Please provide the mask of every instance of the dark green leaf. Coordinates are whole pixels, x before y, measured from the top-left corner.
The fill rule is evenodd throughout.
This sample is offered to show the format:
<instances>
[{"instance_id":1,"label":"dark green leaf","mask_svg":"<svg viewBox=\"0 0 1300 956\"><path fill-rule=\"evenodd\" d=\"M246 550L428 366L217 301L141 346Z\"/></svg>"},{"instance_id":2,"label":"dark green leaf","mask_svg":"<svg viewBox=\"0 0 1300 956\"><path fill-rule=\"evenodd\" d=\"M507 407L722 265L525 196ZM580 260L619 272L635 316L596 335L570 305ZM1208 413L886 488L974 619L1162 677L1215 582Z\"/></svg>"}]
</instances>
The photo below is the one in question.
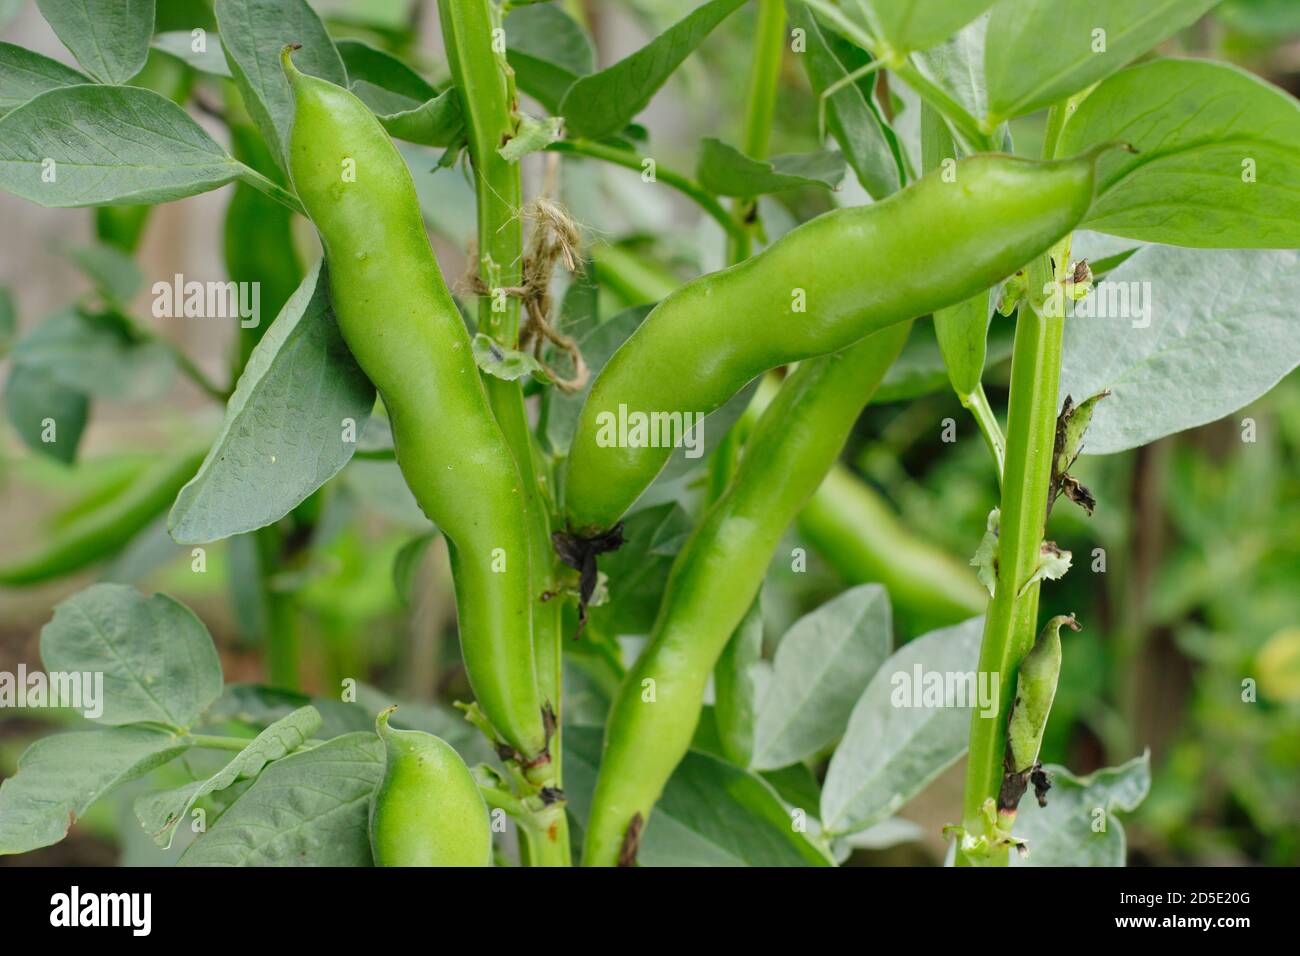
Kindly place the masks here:
<instances>
[{"instance_id":1,"label":"dark green leaf","mask_svg":"<svg viewBox=\"0 0 1300 956\"><path fill-rule=\"evenodd\" d=\"M70 389L59 383L49 371L15 363L10 370L6 382L4 396L8 418L27 446L34 451L68 464L75 460L77 447L88 417L88 399L84 392Z\"/></svg>"},{"instance_id":2,"label":"dark green leaf","mask_svg":"<svg viewBox=\"0 0 1300 956\"><path fill-rule=\"evenodd\" d=\"M37 741L20 757L16 774L0 784L0 855L21 853L59 842L89 807L113 788L171 760L189 748L183 739L159 730L130 726L83 732L57 734Z\"/></svg>"},{"instance_id":3,"label":"dark green leaf","mask_svg":"<svg viewBox=\"0 0 1300 956\"><path fill-rule=\"evenodd\" d=\"M90 0L37 0L38 8L59 38L91 76L104 83L123 84L140 72L147 58L155 20L155 0L119 0L113 3L94 3Z\"/></svg>"},{"instance_id":4,"label":"dark green leaf","mask_svg":"<svg viewBox=\"0 0 1300 956\"><path fill-rule=\"evenodd\" d=\"M584 29L557 4L537 4L511 10L504 22L507 44L507 61L514 71L519 88L536 99L548 110L555 114L568 88L581 77L592 73L595 68L595 54L590 38Z\"/></svg>"},{"instance_id":5,"label":"dark green leaf","mask_svg":"<svg viewBox=\"0 0 1300 956\"><path fill-rule=\"evenodd\" d=\"M176 728L188 728L222 693L222 670L213 642L205 626L188 608L163 594L146 597L131 586L97 583L57 605L52 620L41 630L41 661L49 671L103 673L103 714L96 719L105 724L152 722Z\"/></svg>"},{"instance_id":6,"label":"dark green leaf","mask_svg":"<svg viewBox=\"0 0 1300 956\"><path fill-rule=\"evenodd\" d=\"M305 0L216 0L215 11L227 59L248 110L281 165L285 164L294 108L292 94L281 67L280 56L284 46L291 43L302 44L294 56L295 66L303 72L342 86L347 87L347 72L337 50L317 15Z\"/></svg>"},{"instance_id":7,"label":"dark green leaf","mask_svg":"<svg viewBox=\"0 0 1300 956\"><path fill-rule=\"evenodd\" d=\"M371 88L385 91L401 100L404 104L393 110L377 110L377 112L399 112L413 108L436 96L439 92L416 71L396 57L357 39L341 39L335 44L346 70L349 83L354 87L363 82ZM364 96L360 96L368 105L375 106Z\"/></svg>"},{"instance_id":8,"label":"dark green leaf","mask_svg":"<svg viewBox=\"0 0 1300 956\"><path fill-rule=\"evenodd\" d=\"M874 199L881 200L897 190L901 183L898 159L890 140L890 136L875 106L869 91L874 76L863 82L849 84L837 91L827 102L827 125L862 186ZM819 96L833 84L870 61L869 55L844 42L835 34L828 34L803 3L791 2L789 6L792 26L804 30L806 48L801 59L815 94Z\"/></svg>"},{"instance_id":9,"label":"dark green leaf","mask_svg":"<svg viewBox=\"0 0 1300 956\"><path fill-rule=\"evenodd\" d=\"M805 186L816 186L834 190L842 182L845 170L844 156L838 152L822 150L807 154L779 156L763 161L753 159L731 146L713 138L704 138L697 173L700 183L709 191L722 196L749 197Z\"/></svg>"},{"instance_id":10,"label":"dark green leaf","mask_svg":"<svg viewBox=\"0 0 1300 956\"><path fill-rule=\"evenodd\" d=\"M316 265L255 348L229 402L221 432L195 478L179 494L168 523L174 539L184 543L209 542L264 526L281 518L342 469L353 454L374 405L375 391L345 345L329 304L325 268ZM257 495L247 494L249 486L261 489Z\"/></svg>"},{"instance_id":11,"label":"dark green leaf","mask_svg":"<svg viewBox=\"0 0 1300 956\"><path fill-rule=\"evenodd\" d=\"M368 815L371 796L383 775L384 746L373 732L357 732L334 738L314 748L283 758L270 765L203 836L187 849L179 864L186 866L369 866L372 861L368 837Z\"/></svg>"},{"instance_id":12,"label":"dark green leaf","mask_svg":"<svg viewBox=\"0 0 1300 956\"><path fill-rule=\"evenodd\" d=\"M90 79L77 71L49 58L14 44L0 41L0 116L40 94L49 90L67 86L90 83Z\"/></svg>"},{"instance_id":13,"label":"dark green leaf","mask_svg":"<svg viewBox=\"0 0 1300 956\"><path fill-rule=\"evenodd\" d=\"M57 207L168 202L217 188L248 173L180 107L159 94L141 88L86 85L50 90L0 118L0 188L46 207Z\"/></svg>"},{"instance_id":14,"label":"dark green leaf","mask_svg":"<svg viewBox=\"0 0 1300 956\"><path fill-rule=\"evenodd\" d=\"M1194 23L1220 0L1146 0L1137 7L1132 0L1003 0L994 7L988 34L986 73L992 117L1000 120L1025 115L1078 92L1116 72L1172 34Z\"/></svg>"},{"instance_id":15,"label":"dark green leaf","mask_svg":"<svg viewBox=\"0 0 1300 956\"><path fill-rule=\"evenodd\" d=\"M1068 154L1110 141L1129 142L1138 152L1114 151L1100 159L1098 197L1085 224L1089 228L1134 239L1202 248L1300 248L1300 101L1237 66L1192 60L1157 60L1128 69L1107 80L1084 101L1063 132L1061 150Z\"/></svg>"},{"instance_id":16,"label":"dark green leaf","mask_svg":"<svg viewBox=\"0 0 1300 956\"><path fill-rule=\"evenodd\" d=\"M678 66L709 34L724 19L744 4L745 0L709 0L634 54L606 69L581 78L567 91L559 107L570 135L598 139L617 134L636 117Z\"/></svg>"},{"instance_id":17,"label":"dark green leaf","mask_svg":"<svg viewBox=\"0 0 1300 956\"><path fill-rule=\"evenodd\" d=\"M74 308L67 308L45 319L18 342L14 349L14 361L33 369L43 371L68 390L80 390L93 397L124 401L141 401L159 397L171 384L175 368L174 358L163 344L154 340L137 341L127 336L111 316L84 313Z\"/></svg>"}]
</instances>

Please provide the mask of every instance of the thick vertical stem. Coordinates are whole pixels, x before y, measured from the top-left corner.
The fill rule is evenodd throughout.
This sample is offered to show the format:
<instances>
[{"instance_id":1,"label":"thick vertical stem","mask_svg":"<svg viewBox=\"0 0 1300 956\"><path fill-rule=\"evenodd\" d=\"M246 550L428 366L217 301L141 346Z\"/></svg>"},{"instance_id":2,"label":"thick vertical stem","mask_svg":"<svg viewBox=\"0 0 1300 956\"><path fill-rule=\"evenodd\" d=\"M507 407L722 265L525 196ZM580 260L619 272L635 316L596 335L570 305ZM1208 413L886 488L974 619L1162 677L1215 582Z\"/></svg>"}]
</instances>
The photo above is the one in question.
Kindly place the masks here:
<instances>
[{"instance_id":1,"label":"thick vertical stem","mask_svg":"<svg viewBox=\"0 0 1300 956\"><path fill-rule=\"evenodd\" d=\"M996 716L984 719L978 712L972 717L964 806L964 825L972 834L985 832L981 812L986 800L997 797L1002 777L1007 723L1017 670L1034 639L1038 600L1038 585L1026 586L1037 570L1044 535L1055 438L1064 318L1043 314L1041 290L1053 277L1049 259L1044 255L1029 267L1030 302L1021 308L1013 358L1004 483L1002 494L996 592L988 611L979 665L979 672L997 674L1000 701ZM958 865L971 862L958 853ZM1003 850L995 862L1006 862Z\"/></svg>"},{"instance_id":2,"label":"thick vertical stem","mask_svg":"<svg viewBox=\"0 0 1300 956\"><path fill-rule=\"evenodd\" d=\"M438 0L448 61L456 87L460 92L477 195L479 277L488 291L522 286L523 250L522 189L519 165L505 160L497 150L516 133L514 76L505 62L497 13L490 0ZM486 384L491 406L516 458L527 501L531 548L530 561L534 598L533 645L539 688L555 714L557 730L550 747L554 775L549 785L559 789L561 760L558 730L560 711L560 602L541 599L554 590L555 570L551 545L549 509L540 488L537 463L520 384L487 375ZM521 309L518 297L491 293L479 296L478 329L508 349L517 347ZM530 865L569 865L567 822L562 812L553 825L538 833L527 831Z\"/></svg>"}]
</instances>

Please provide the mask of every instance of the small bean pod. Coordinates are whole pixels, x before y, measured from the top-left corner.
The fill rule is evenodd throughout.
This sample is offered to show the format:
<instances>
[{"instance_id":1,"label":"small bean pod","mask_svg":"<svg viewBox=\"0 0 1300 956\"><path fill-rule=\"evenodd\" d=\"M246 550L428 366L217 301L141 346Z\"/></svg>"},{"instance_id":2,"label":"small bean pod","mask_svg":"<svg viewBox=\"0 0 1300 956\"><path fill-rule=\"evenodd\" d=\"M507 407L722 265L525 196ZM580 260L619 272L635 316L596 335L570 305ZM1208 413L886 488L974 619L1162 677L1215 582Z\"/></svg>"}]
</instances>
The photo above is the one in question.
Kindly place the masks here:
<instances>
[{"instance_id":1,"label":"small bean pod","mask_svg":"<svg viewBox=\"0 0 1300 956\"><path fill-rule=\"evenodd\" d=\"M901 350L910 329L910 322L880 331L852 348L804 364L788 379L756 425L730 487L707 514L674 561L663 602L649 642L636 666L628 673L607 721L604 752L589 818L583 858L584 865L613 865L634 856L636 837L674 769L687 752L700 715L706 683L730 637L752 603L782 533L819 485L842 449L853 424Z\"/></svg>"},{"instance_id":2,"label":"small bean pod","mask_svg":"<svg viewBox=\"0 0 1300 956\"><path fill-rule=\"evenodd\" d=\"M763 370L840 350L883 328L960 302L990 287L1048 249L1082 220L1092 203L1095 185L1095 155L1047 163L1000 155L976 155L958 162L953 177L937 172L879 203L827 213L798 227L748 261L689 283L664 299L602 369L582 410L567 465L566 516L570 532L588 538L612 527L664 466L672 450L663 444L612 441L611 424L637 414L713 412Z\"/></svg>"},{"instance_id":3,"label":"small bean pod","mask_svg":"<svg viewBox=\"0 0 1300 956\"><path fill-rule=\"evenodd\" d=\"M320 235L328 265L332 305L346 343L381 395L390 418L398 464L420 507L446 536L451 553L462 654L476 700L498 734L532 767L546 765L548 728L534 666L527 505L516 462L489 405L466 328L440 272L426 234L413 181L401 155L372 112L349 91L296 70L286 49L282 59L297 104L290 145L290 170L296 190Z\"/></svg>"},{"instance_id":4,"label":"small bean pod","mask_svg":"<svg viewBox=\"0 0 1300 956\"><path fill-rule=\"evenodd\" d=\"M488 808L466 764L455 750L443 740L425 732L397 730L387 724L394 706L378 714L375 727L385 746L385 768L383 777L372 798L369 822L370 839L374 861L381 866L480 866L491 865L492 841Z\"/></svg>"}]
</instances>

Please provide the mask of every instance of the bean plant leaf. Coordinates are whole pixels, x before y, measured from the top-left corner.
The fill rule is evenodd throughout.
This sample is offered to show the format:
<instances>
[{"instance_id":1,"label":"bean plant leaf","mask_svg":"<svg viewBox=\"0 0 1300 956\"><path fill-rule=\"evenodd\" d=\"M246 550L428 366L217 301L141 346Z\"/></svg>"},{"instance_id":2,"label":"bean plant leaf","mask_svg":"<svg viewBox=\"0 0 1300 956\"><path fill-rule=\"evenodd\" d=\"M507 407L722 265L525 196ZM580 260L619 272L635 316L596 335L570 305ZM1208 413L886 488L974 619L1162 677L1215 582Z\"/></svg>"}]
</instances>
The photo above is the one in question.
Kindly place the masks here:
<instances>
[{"instance_id":1,"label":"bean plant leaf","mask_svg":"<svg viewBox=\"0 0 1300 956\"><path fill-rule=\"evenodd\" d=\"M18 342L14 349L15 362L44 373L69 391L81 391L92 397L123 401L141 401L159 398L167 389L174 378L175 362L172 353L158 340L132 340L110 317L85 313L70 306L45 319Z\"/></svg>"},{"instance_id":2,"label":"bean plant leaf","mask_svg":"<svg viewBox=\"0 0 1300 956\"><path fill-rule=\"evenodd\" d=\"M343 468L353 454L375 403L376 391L347 348L329 304L326 268L318 261L255 348L227 406L223 428L195 477L181 491L168 519L172 538L181 543L205 543L262 527L280 519ZM260 489L250 496L248 488Z\"/></svg>"},{"instance_id":3,"label":"bean plant leaf","mask_svg":"<svg viewBox=\"0 0 1300 956\"><path fill-rule=\"evenodd\" d=\"M761 693L760 685L762 678L758 672L762 669L763 623L760 593L730 639L714 670L715 705L714 718L724 755L737 766L749 766L753 750L756 705Z\"/></svg>"},{"instance_id":4,"label":"bean plant leaf","mask_svg":"<svg viewBox=\"0 0 1300 956\"><path fill-rule=\"evenodd\" d=\"M1014 836L1027 840L1028 857L1023 859L1016 853L1011 854L1011 866L1124 866L1126 858L1126 833L1116 812L1134 812L1147 796L1151 785L1150 754L1146 753L1120 766L1100 770L1086 777L1077 777L1063 767L1051 765L1044 767L1053 783L1044 809L1033 800L1022 801L1013 829Z\"/></svg>"},{"instance_id":5,"label":"bean plant leaf","mask_svg":"<svg viewBox=\"0 0 1300 956\"><path fill-rule=\"evenodd\" d=\"M988 35L986 73L992 118L998 121L1028 114L1080 91L1118 71L1173 34L1193 24L1220 0L1146 0L1138 5L1129 0L1001 0L993 9Z\"/></svg>"},{"instance_id":6,"label":"bean plant leaf","mask_svg":"<svg viewBox=\"0 0 1300 956\"><path fill-rule=\"evenodd\" d=\"M841 737L860 696L889 653L893 641L889 598L881 585L870 584L852 588L796 621L780 641L765 692L758 705L750 767L761 770L782 768L812 756Z\"/></svg>"},{"instance_id":7,"label":"bean plant leaf","mask_svg":"<svg viewBox=\"0 0 1300 956\"><path fill-rule=\"evenodd\" d=\"M558 108L571 135L599 139L617 134L632 121L685 58L727 17L744 4L747 0L709 0L627 58L603 70L580 78L567 90Z\"/></svg>"},{"instance_id":8,"label":"bean plant leaf","mask_svg":"<svg viewBox=\"0 0 1300 956\"><path fill-rule=\"evenodd\" d=\"M438 91L426 79L404 62L391 54L356 39L338 39L336 46L346 71L348 81L354 88L363 83L367 89L381 91L395 98L392 102L397 108L393 110L376 110L380 112L397 112L415 107L438 95ZM375 108L370 100L358 93L365 102Z\"/></svg>"},{"instance_id":9,"label":"bean plant leaf","mask_svg":"<svg viewBox=\"0 0 1300 956\"><path fill-rule=\"evenodd\" d=\"M392 113L380 113L377 118L392 137L421 145L437 147L453 147L464 139L464 125L459 96L455 89L449 89L424 102L404 111ZM362 84L357 84L355 90L359 92Z\"/></svg>"},{"instance_id":10,"label":"bean plant leaf","mask_svg":"<svg viewBox=\"0 0 1300 956\"><path fill-rule=\"evenodd\" d=\"M1246 71L1231 65L1191 60L1157 60L1128 69L1107 80L1086 99L1065 128L1060 149L1065 153L1080 152L1096 144L1112 141L1129 142L1138 152L1115 151L1100 160L1098 198L1085 223L1088 228L1134 239L1202 248L1295 248L1300 241L1300 101Z\"/></svg>"},{"instance_id":11,"label":"bean plant leaf","mask_svg":"<svg viewBox=\"0 0 1300 956\"><path fill-rule=\"evenodd\" d=\"M1061 399L1070 394L1078 404L1108 388L1113 394L1098 405L1083 446L1083 454L1111 454L1143 445L1170 434L1217 420L1253 402L1300 364L1300 338L1295 333L1295 303L1300 300L1300 251L1192 251L1156 245L1144 247L1100 282L1067 321L1063 349Z\"/></svg>"},{"instance_id":12,"label":"bean plant leaf","mask_svg":"<svg viewBox=\"0 0 1300 956\"><path fill-rule=\"evenodd\" d=\"M844 737L832 757L822 793L821 818L825 830L838 835L847 835L867 828L892 815L965 752L971 721L972 690L978 693L977 667L984 618L977 618L955 626L929 633L906 644L879 668L853 710ZM960 674L962 682L950 680Z\"/></svg>"},{"instance_id":13,"label":"bean plant leaf","mask_svg":"<svg viewBox=\"0 0 1300 956\"><path fill-rule=\"evenodd\" d=\"M901 355L890 368L881 387L872 398L871 404L876 405L904 401L945 390L951 386L951 378L937 339L937 334L933 323L917 322ZM991 367L1008 359L1013 351L1015 319L999 318L996 314L988 332L986 362Z\"/></svg>"},{"instance_id":14,"label":"bean plant leaf","mask_svg":"<svg viewBox=\"0 0 1300 956\"><path fill-rule=\"evenodd\" d=\"M0 188L47 207L60 207L168 202L212 190L252 172L235 160L179 106L157 93L142 88L85 85L58 88L39 95L0 119Z\"/></svg>"},{"instance_id":15,"label":"bean plant leaf","mask_svg":"<svg viewBox=\"0 0 1300 956\"><path fill-rule=\"evenodd\" d=\"M130 726L57 734L35 741L19 759L16 774L0 783L0 855L22 853L59 842L93 803L118 786L174 759L189 748L184 739L167 732L144 727Z\"/></svg>"},{"instance_id":16,"label":"bean plant leaf","mask_svg":"<svg viewBox=\"0 0 1300 956\"><path fill-rule=\"evenodd\" d=\"M874 77L863 82L847 84L832 95L826 105L828 130L836 141L863 188L876 200L882 199L900 189L901 180L898 157L891 143L891 134L880 116L870 93ZM837 34L825 30L806 5L792 1L788 6L792 27L804 30L805 49L800 58L815 94L819 96L834 83L871 61L869 54L843 41Z\"/></svg>"},{"instance_id":17,"label":"bean plant leaf","mask_svg":"<svg viewBox=\"0 0 1300 956\"><path fill-rule=\"evenodd\" d=\"M81 73L54 60L17 45L0 41L0 116L40 94L52 89L90 83L90 79Z\"/></svg>"},{"instance_id":18,"label":"bean plant leaf","mask_svg":"<svg viewBox=\"0 0 1300 956\"><path fill-rule=\"evenodd\" d=\"M505 143L497 148L499 155L509 162L518 162L523 156L542 150L563 137L564 127L562 118L556 117L536 118L522 113L518 119L518 125L512 137Z\"/></svg>"},{"instance_id":19,"label":"bean plant leaf","mask_svg":"<svg viewBox=\"0 0 1300 956\"><path fill-rule=\"evenodd\" d=\"M139 291L143 280L141 270L131 255L114 246L98 242L85 244L70 244L61 246L60 250L94 285L98 293L115 305L127 306Z\"/></svg>"},{"instance_id":20,"label":"bean plant leaf","mask_svg":"<svg viewBox=\"0 0 1300 956\"><path fill-rule=\"evenodd\" d=\"M981 117L988 113L988 93L985 76L986 70L985 64L988 44L988 33L992 15L985 11L943 42L914 56L918 69L952 95L974 116Z\"/></svg>"},{"instance_id":21,"label":"bean plant leaf","mask_svg":"<svg viewBox=\"0 0 1300 956\"><path fill-rule=\"evenodd\" d=\"M83 391L69 388L58 381L47 369L35 368L14 362L5 382L4 401L8 418L28 449L66 464L72 463L89 415L89 400Z\"/></svg>"},{"instance_id":22,"label":"bean plant leaf","mask_svg":"<svg viewBox=\"0 0 1300 956\"><path fill-rule=\"evenodd\" d=\"M715 138L704 138L697 170L697 179L709 191L722 196L749 197L805 186L814 186L830 189L837 189L844 177L845 163L843 155L837 151L821 150L806 154L778 156L767 160L755 160L737 149Z\"/></svg>"},{"instance_id":23,"label":"bean plant leaf","mask_svg":"<svg viewBox=\"0 0 1300 956\"><path fill-rule=\"evenodd\" d=\"M181 60L200 72L229 79L234 78L217 35L199 31L179 30L160 33L154 38L153 47Z\"/></svg>"},{"instance_id":24,"label":"bean plant leaf","mask_svg":"<svg viewBox=\"0 0 1300 956\"><path fill-rule=\"evenodd\" d=\"M925 50L935 46L951 36L994 4L995 0L858 0L870 34L897 53Z\"/></svg>"},{"instance_id":25,"label":"bean plant leaf","mask_svg":"<svg viewBox=\"0 0 1300 956\"><path fill-rule=\"evenodd\" d=\"M103 709L100 724L158 723L175 728L189 728L222 693L222 670L213 642L205 626L188 608L164 594L145 596L132 587L116 584L95 584L55 606L53 619L42 629L40 641L42 661L48 671L103 673Z\"/></svg>"},{"instance_id":26,"label":"bean plant leaf","mask_svg":"<svg viewBox=\"0 0 1300 956\"><path fill-rule=\"evenodd\" d=\"M585 29L557 4L536 4L512 9L504 20L507 48L507 61L514 71L518 88L538 100L547 110L556 113L565 93L579 79L595 71L595 52L590 38Z\"/></svg>"},{"instance_id":27,"label":"bean plant leaf","mask_svg":"<svg viewBox=\"0 0 1300 956\"><path fill-rule=\"evenodd\" d=\"M647 866L829 866L831 861L792 825L792 816L770 785L758 776L713 757L692 750L672 775L644 830L637 862ZM580 827L586 823L602 749L602 730L597 727L565 726L565 789L570 809Z\"/></svg>"},{"instance_id":28,"label":"bean plant leaf","mask_svg":"<svg viewBox=\"0 0 1300 956\"><path fill-rule=\"evenodd\" d=\"M367 866L373 864L368 837L369 802L384 772L384 746L373 732L356 732L337 737L317 746L274 762L179 859L182 866Z\"/></svg>"},{"instance_id":29,"label":"bean plant leaf","mask_svg":"<svg viewBox=\"0 0 1300 956\"><path fill-rule=\"evenodd\" d=\"M320 19L305 0L216 0L215 13L228 62L248 110L279 163L285 165L294 110L292 93L280 63L281 50L288 43L302 44L294 56L295 66L301 71L344 87L348 85L347 73L342 60Z\"/></svg>"},{"instance_id":30,"label":"bean plant leaf","mask_svg":"<svg viewBox=\"0 0 1300 956\"><path fill-rule=\"evenodd\" d=\"M177 824L185 818L198 800L210 794L229 788L238 781L256 778L268 764L287 756L300 747L319 730L322 724L321 715L314 707L305 706L276 721L266 728L217 773L203 780L175 789L146 795L136 800L134 807L139 822L156 844L164 848L170 848Z\"/></svg>"},{"instance_id":31,"label":"bean plant leaf","mask_svg":"<svg viewBox=\"0 0 1300 956\"><path fill-rule=\"evenodd\" d=\"M111 84L123 84L140 72L147 58L155 20L155 0L119 0L113 3L96 3L91 0L37 0L38 8L55 33L86 71L99 82Z\"/></svg>"},{"instance_id":32,"label":"bean plant leaf","mask_svg":"<svg viewBox=\"0 0 1300 956\"><path fill-rule=\"evenodd\" d=\"M514 381L531 376L545 380L545 373L541 365L533 355L518 350L505 348L484 333L477 333L472 340L472 350L477 366L484 372L505 381Z\"/></svg>"}]
</instances>

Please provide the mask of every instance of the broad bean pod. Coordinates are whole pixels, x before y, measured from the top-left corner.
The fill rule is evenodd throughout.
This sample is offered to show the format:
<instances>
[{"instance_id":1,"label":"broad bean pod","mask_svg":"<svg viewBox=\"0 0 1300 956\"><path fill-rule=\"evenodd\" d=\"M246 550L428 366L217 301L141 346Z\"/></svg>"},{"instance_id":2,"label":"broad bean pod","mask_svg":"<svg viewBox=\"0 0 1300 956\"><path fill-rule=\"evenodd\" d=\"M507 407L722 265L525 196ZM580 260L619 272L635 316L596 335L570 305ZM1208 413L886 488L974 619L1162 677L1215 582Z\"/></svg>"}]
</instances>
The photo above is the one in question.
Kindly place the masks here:
<instances>
[{"instance_id":1,"label":"broad bean pod","mask_svg":"<svg viewBox=\"0 0 1300 956\"><path fill-rule=\"evenodd\" d=\"M788 379L756 425L730 487L706 515L674 561L663 601L648 645L620 689L607 722L604 751L589 819L583 858L584 865L614 865L634 857L636 836L672 773L689 748L700 715L706 683L727 642L754 599L782 533L819 485L840 453L853 424L901 350L910 329L909 323L886 328L853 347L805 364Z\"/></svg>"},{"instance_id":2,"label":"broad bean pod","mask_svg":"<svg viewBox=\"0 0 1300 956\"><path fill-rule=\"evenodd\" d=\"M398 464L420 507L447 537L452 562L462 654L477 702L499 736L532 767L545 767L549 732L534 665L527 502L516 462L490 407L465 326L441 274L426 234L412 178L402 157L372 112L349 91L296 70L286 49L282 57L297 105L290 143L290 171L295 188L320 235L328 268L332 305L346 343L379 392L389 413Z\"/></svg>"},{"instance_id":3,"label":"broad bean pod","mask_svg":"<svg viewBox=\"0 0 1300 956\"><path fill-rule=\"evenodd\" d=\"M664 445L610 441L610 423L630 414L706 414L718 408L758 374L773 367L838 351L883 328L963 301L993 285L1044 252L1081 222L1094 200L1096 153L1069 160L1040 162L1002 155L977 155L958 161L951 174L937 171L880 203L830 212L797 227L750 260L687 283L663 300L602 368L583 407L570 452L565 479L566 516L570 533L591 537L613 527L662 468L673 449Z\"/></svg>"}]
</instances>

